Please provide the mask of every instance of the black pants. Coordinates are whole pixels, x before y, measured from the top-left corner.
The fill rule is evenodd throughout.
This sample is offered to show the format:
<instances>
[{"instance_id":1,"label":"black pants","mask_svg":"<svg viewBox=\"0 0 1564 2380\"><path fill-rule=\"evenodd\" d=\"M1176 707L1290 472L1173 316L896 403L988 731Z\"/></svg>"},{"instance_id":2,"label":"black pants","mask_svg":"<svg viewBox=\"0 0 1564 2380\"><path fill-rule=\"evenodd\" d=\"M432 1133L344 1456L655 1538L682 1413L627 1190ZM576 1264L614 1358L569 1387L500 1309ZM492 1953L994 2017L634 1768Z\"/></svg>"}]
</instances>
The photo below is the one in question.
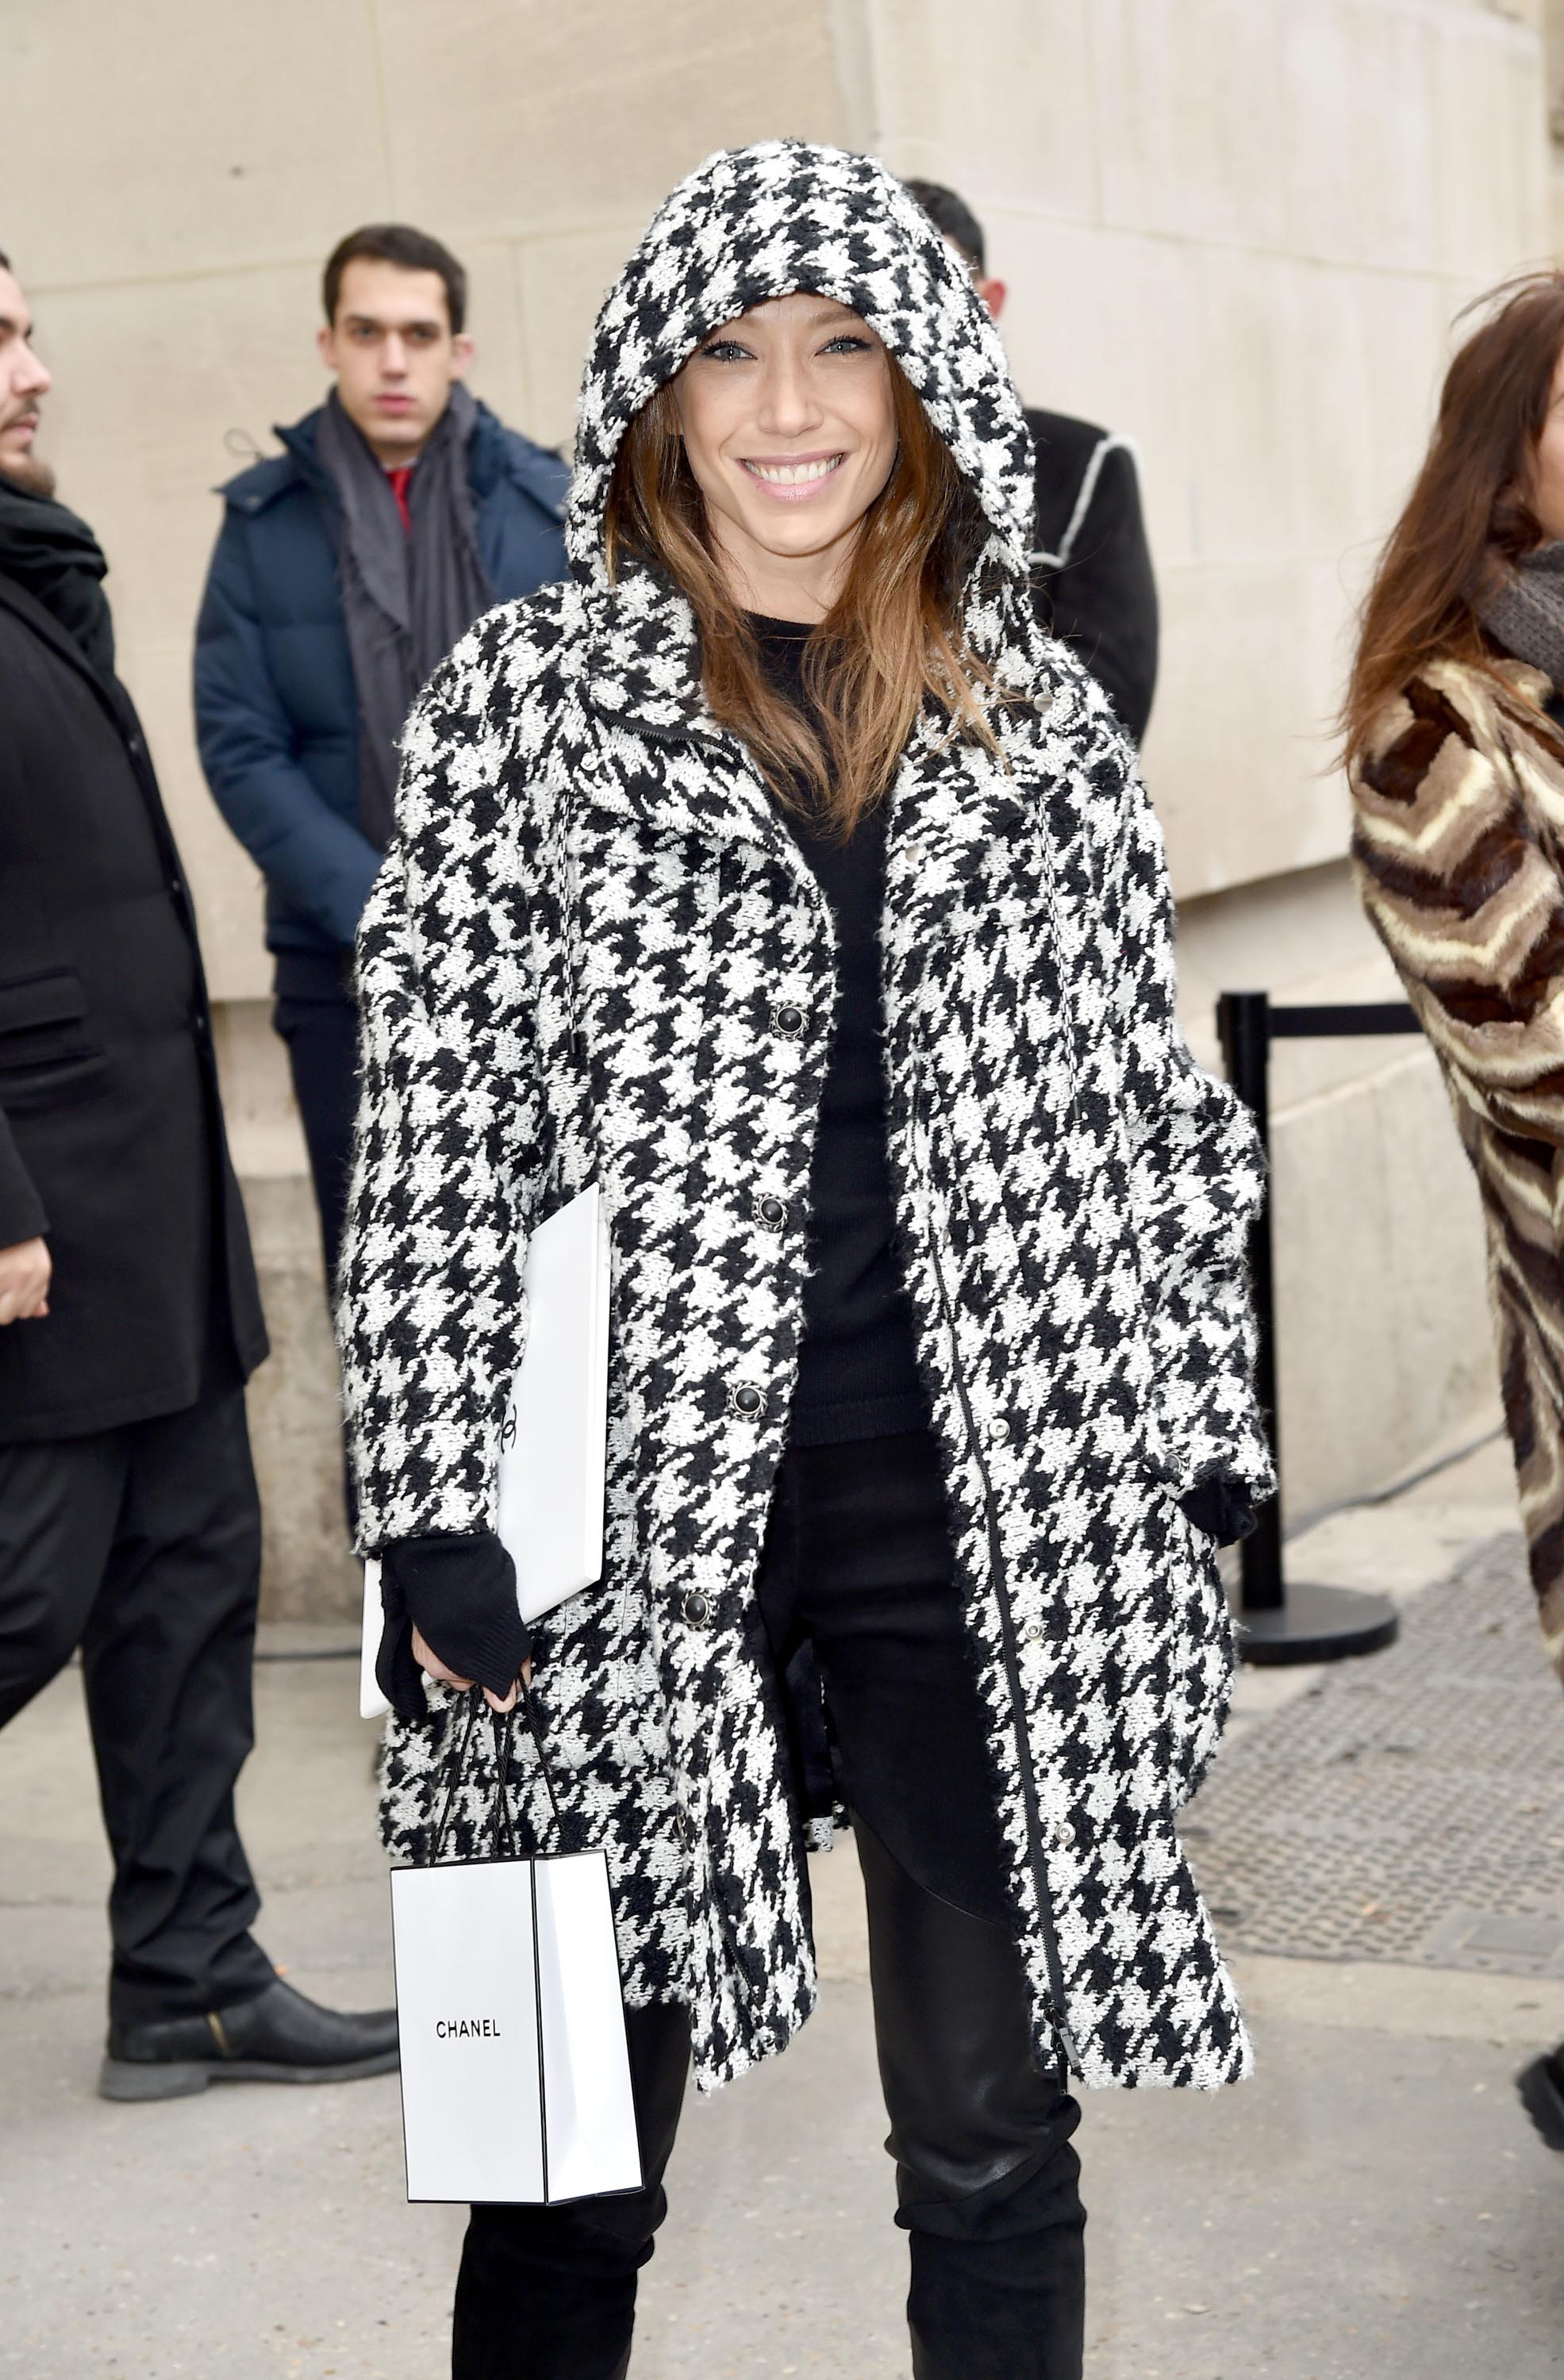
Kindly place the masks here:
<instances>
[{"instance_id":1,"label":"black pants","mask_svg":"<svg viewBox=\"0 0 1564 2380\"><path fill-rule=\"evenodd\" d=\"M825 1687L864 1872L877 2048L898 2176L898 2222L910 2235L909 2319L918 2380L1079 2380L1083 2352L1084 2265L1074 2100L1032 2059L1025 1986L1008 1917L976 1683L956 1601L937 1459L929 1438L922 1434L791 1452L780 1470L759 1585L767 1667L778 1675L805 1636L812 1641ZM619 2380L629 2368L636 2280L666 2209L662 2176L673 2145L689 2055L682 2014L654 2008L630 2013L631 2053L647 2180L641 2193L554 2209L481 2205L473 2208L458 2283L453 2348L454 2380Z\"/></svg>"},{"instance_id":2,"label":"black pants","mask_svg":"<svg viewBox=\"0 0 1564 2380\"><path fill-rule=\"evenodd\" d=\"M330 954L290 953L277 956L273 1025L287 1047L295 1098L302 1123L319 1218L328 1292L336 1281L346 1220L358 1087L358 1006L343 979L341 962Z\"/></svg>"},{"instance_id":3,"label":"black pants","mask_svg":"<svg viewBox=\"0 0 1564 2380\"><path fill-rule=\"evenodd\" d=\"M324 953L287 953L277 955L273 1025L287 1050L293 1088L305 1138L319 1222L328 1300L333 1300L346 1224L358 1090L359 1010L356 1001L346 987L340 959ZM343 1459L344 1507L348 1537L356 1538L356 1494L346 1449Z\"/></svg>"},{"instance_id":4,"label":"black pants","mask_svg":"<svg viewBox=\"0 0 1564 2380\"><path fill-rule=\"evenodd\" d=\"M260 1562L260 1515L240 1387L214 1388L185 1412L113 1430L44 1444L0 1447L0 1727L16 1715L81 1647L90 1726L116 1875L108 1903L113 1952L109 1994L111 2020L127 2023L207 2011L255 1996L274 1980L274 1970L249 1933L260 1902L234 1820L234 1783L252 1743L251 1671Z\"/></svg>"}]
</instances>

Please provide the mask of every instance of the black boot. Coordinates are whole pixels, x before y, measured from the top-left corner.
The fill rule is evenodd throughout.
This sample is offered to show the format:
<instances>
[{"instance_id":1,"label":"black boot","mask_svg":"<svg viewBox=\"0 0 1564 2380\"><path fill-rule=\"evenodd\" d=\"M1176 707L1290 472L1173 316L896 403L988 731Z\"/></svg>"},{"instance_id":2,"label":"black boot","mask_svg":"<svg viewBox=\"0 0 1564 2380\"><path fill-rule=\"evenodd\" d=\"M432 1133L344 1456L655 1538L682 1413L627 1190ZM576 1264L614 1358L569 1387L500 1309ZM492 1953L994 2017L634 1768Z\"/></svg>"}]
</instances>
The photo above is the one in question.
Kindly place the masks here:
<instances>
[{"instance_id":1,"label":"black boot","mask_svg":"<svg viewBox=\"0 0 1564 2380\"><path fill-rule=\"evenodd\" d=\"M451 2369L456 2380L623 2380L629 2365L639 2272L653 2253L652 2232L666 2208L661 2187L628 2197L563 2206L474 2205L466 2235L455 2297ZM594 2207L610 2216L607 2228L593 2221Z\"/></svg>"},{"instance_id":2,"label":"black boot","mask_svg":"<svg viewBox=\"0 0 1564 2380\"><path fill-rule=\"evenodd\" d=\"M116 2101L143 2101L199 2094L212 2082L257 2081L299 2084L341 2082L392 2071L398 2063L396 2010L343 2013L315 2004L279 1979L253 1998L204 2014L148 2022L112 2023L99 2085L101 2095Z\"/></svg>"},{"instance_id":3,"label":"black boot","mask_svg":"<svg viewBox=\"0 0 1564 2380\"><path fill-rule=\"evenodd\" d=\"M481 2204L472 2207L457 2284L452 2333L452 2380L623 2380L629 2364L639 2271L653 2254L654 2234L667 2211L662 2180L673 2147L690 2060L689 2022L681 2008L655 2005L626 2011L629 2058L644 2180L641 2190L555 2205Z\"/></svg>"},{"instance_id":4,"label":"black boot","mask_svg":"<svg viewBox=\"0 0 1564 2380\"><path fill-rule=\"evenodd\" d=\"M1535 2129L1550 2150L1564 2152L1564 2044L1558 2048L1536 2058L1517 2076L1516 2084L1520 2097Z\"/></svg>"},{"instance_id":5,"label":"black boot","mask_svg":"<svg viewBox=\"0 0 1564 2380\"><path fill-rule=\"evenodd\" d=\"M877 2046L898 2173L898 2224L911 2234L909 2317L915 2380L1081 2380L1084 2325L1084 2215L1078 2191L1080 2166L1070 2140L1081 2113L1057 2071L1045 2071L1033 2056L1026 1984L1009 1926L969 1912L916 1881L860 1816L854 1825L865 1883Z\"/></svg>"},{"instance_id":6,"label":"black boot","mask_svg":"<svg viewBox=\"0 0 1564 2380\"><path fill-rule=\"evenodd\" d=\"M908 2308L915 2380L1081 2380L1084 2340L1084 2214L1079 2195L1079 2159L1067 2142L1018 2181L1012 2174L992 2191L939 2209L927 2205L903 2210L912 2236Z\"/></svg>"}]
</instances>

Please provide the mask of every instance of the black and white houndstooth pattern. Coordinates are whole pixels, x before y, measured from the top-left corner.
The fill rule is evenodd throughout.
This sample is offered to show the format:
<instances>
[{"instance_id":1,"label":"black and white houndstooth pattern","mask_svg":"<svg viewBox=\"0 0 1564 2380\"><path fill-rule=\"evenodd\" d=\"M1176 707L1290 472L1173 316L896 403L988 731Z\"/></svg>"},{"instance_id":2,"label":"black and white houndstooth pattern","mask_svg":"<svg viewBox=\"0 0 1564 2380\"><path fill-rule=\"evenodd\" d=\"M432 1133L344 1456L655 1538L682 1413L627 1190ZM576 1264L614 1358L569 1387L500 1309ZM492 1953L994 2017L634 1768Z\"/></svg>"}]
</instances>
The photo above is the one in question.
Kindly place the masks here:
<instances>
[{"instance_id":1,"label":"black and white houndstooth pattern","mask_svg":"<svg viewBox=\"0 0 1564 2380\"><path fill-rule=\"evenodd\" d=\"M1231 1676L1229 1626L1212 1557L1176 1500L1199 1479L1270 1485L1252 1394L1243 1235L1262 1186L1255 1136L1228 1090L1198 1073L1178 1036L1162 844L1125 741L1093 684L1035 629L1022 576L1031 536L1027 435L993 327L943 241L880 165L837 152L783 142L713 158L668 200L605 306L585 377L568 583L488 615L435 675L408 730L397 831L360 939L365 1076L340 1324L365 1543L489 1524L499 1411L523 1341L519 1255L529 1224L596 1175L610 1200L615 1259L607 1556L604 1580L542 1627L535 1700L571 1827L610 1848L629 1998L686 2000L707 2086L787 2044L816 1993L796 1825L746 1621L797 1356L812 1135L833 1005L833 928L813 880L742 749L705 710L689 609L646 574L606 586L600 519L613 454L632 413L714 325L756 299L804 286L850 304L886 336L981 496L994 534L969 591L971 640L1020 700L996 711L1006 763L920 728L890 797L884 947L890 1146L906 1270L952 1512L959 1573L989 1714L993 1775L1042 2052L1063 2039L1085 2083L1216 2085L1247 2070L1248 2039L1172 1822L1219 1733ZM424 1851L446 1718L390 1727L385 1765L386 1840L406 1856ZM463 1783L454 1841L470 1841L487 1779Z\"/></svg>"}]
</instances>

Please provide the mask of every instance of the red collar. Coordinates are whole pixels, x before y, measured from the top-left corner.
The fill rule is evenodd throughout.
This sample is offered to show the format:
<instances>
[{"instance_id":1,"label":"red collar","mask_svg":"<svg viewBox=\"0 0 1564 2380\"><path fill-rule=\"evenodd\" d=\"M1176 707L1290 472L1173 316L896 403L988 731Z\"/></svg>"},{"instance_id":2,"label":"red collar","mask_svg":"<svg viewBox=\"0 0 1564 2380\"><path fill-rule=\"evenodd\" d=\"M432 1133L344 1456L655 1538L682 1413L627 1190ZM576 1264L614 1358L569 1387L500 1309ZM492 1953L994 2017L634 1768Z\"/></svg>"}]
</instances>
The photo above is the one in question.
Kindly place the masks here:
<instances>
[{"instance_id":1,"label":"red collar","mask_svg":"<svg viewBox=\"0 0 1564 2380\"><path fill-rule=\"evenodd\" d=\"M410 534L411 526L409 488L416 464L410 463L387 468L386 475L405 532Z\"/></svg>"}]
</instances>

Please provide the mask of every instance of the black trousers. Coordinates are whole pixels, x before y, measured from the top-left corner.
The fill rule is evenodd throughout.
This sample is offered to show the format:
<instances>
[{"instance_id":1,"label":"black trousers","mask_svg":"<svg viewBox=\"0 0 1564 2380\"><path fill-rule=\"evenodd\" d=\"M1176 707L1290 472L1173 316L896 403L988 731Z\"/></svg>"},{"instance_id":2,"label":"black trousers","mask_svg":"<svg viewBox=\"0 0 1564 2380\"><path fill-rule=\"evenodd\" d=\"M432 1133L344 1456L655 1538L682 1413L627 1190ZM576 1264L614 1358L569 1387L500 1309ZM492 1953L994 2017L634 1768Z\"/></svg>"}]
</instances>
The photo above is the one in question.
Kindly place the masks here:
<instances>
[{"instance_id":1,"label":"black trousers","mask_svg":"<svg viewBox=\"0 0 1564 2380\"><path fill-rule=\"evenodd\" d=\"M260 1514L240 1386L214 1387L185 1412L78 1439L0 1448L0 1727L9 1721L81 1647L88 1713L116 1877L110 1894L110 2020L128 2023L219 2009L260 1993L275 1974L250 1933L260 1901L234 1819L234 1783L252 1743L251 1672L261 1551Z\"/></svg>"},{"instance_id":2,"label":"black trousers","mask_svg":"<svg viewBox=\"0 0 1564 2380\"><path fill-rule=\"evenodd\" d=\"M340 961L327 954L291 953L277 956L273 1025L287 1050L293 1089L303 1129L320 1228L328 1301L333 1300L347 1219L358 1087L359 1009L345 984ZM344 1506L348 1538L356 1536L356 1494L346 1449L343 1459Z\"/></svg>"},{"instance_id":3,"label":"black trousers","mask_svg":"<svg viewBox=\"0 0 1564 2380\"><path fill-rule=\"evenodd\" d=\"M1074 2100L1032 2058L1025 1986L1007 1909L976 1682L956 1600L942 1489L933 1442L923 1434L792 1451L780 1468L758 1594L766 1670L778 1676L805 1637L813 1644L864 1871L877 2048L898 2180L898 2222L910 2235L910 2331L918 2380L1080 2380L1083 2354L1084 2265ZM474 2206L458 2279L453 2344L454 2380L620 2380L629 2370L636 2280L666 2208L662 2179L674 2142L689 2057L683 2013L656 2007L630 2012L630 2043L647 2183L635 2195L552 2209Z\"/></svg>"},{"instance_id":4,"label":"black trousers","mask_svg":"<svg viewBox=\"0 0 1564 2380\"><path fill-rule=\"evenodd\" d=\"M293 1087L305 1137L320 1224L328 1292L336 1280L346 1221L358 1087L358 1006L342 979L340 962L324 954L287 953L278 958L273 1025L287 1047Z\"/></svg>"}]
</instances>

